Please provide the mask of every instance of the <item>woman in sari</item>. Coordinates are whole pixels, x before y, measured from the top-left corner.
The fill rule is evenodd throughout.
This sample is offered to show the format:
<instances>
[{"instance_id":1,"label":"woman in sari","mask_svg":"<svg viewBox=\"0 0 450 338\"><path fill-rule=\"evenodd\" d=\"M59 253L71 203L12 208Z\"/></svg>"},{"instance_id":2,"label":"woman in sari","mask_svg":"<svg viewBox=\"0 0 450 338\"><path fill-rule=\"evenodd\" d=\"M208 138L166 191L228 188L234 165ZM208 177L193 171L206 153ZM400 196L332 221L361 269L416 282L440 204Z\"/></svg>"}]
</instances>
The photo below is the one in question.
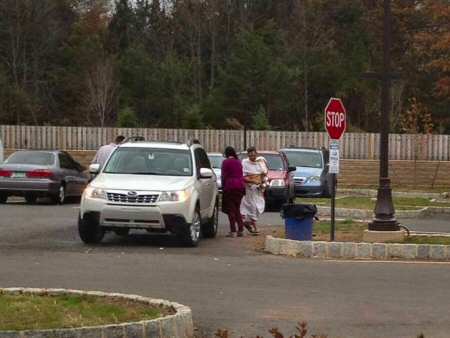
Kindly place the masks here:
<instances>
[{"instance_id":1,"label":"woman in sari","mask_svg":"<svg viewBox=\"0 0 450 338\"><path fill-rule=\"evenodd\" d=\"M245 195L242 200L240 210L244 221L244 225L251 234L258 234L256 223L260 216L264 212L265 206L264 191L264 184L267 173L267 167L264 161L258 160L256 148L255 147L251 147L247 150L248 158L242 161L244 179L245 183Z\"/></svg>"}]
</instances>

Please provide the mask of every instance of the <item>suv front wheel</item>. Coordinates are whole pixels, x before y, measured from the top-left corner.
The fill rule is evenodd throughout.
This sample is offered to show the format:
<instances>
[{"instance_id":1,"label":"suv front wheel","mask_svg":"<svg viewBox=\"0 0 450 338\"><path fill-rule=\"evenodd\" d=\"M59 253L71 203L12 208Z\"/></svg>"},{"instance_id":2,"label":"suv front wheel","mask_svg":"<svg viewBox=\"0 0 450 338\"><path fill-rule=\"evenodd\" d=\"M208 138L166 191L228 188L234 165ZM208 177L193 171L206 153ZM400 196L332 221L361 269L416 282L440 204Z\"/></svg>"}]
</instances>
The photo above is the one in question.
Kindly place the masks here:
<instances>
[{"instance_id":1,"label":"suv front wheel","mask_svg":"<svg viewBox=\"0 0 450 338\"><path fill-rule=\"evenodd\" d=\"M179 234L179 236L182 242L187 246L194 247L198 246L200 240L202 227L201 222L201 216L198 207L195 211L192 221L184 230L183 233Z\"/></svg>"},{"instance_id":2,"label":"suv front wheel","mask_svg":"<svg viewBox=\"0 0 450 338\"><path fill-rule=\"evenodd\" d=\"M85 214L82 219L79 215L78 224L78 228L80 237L83 242L87 244L96 244L101 242L104 236L105 231L100 225L97 219L93 215L89 214Z\"/></svg>"}]
</instances>

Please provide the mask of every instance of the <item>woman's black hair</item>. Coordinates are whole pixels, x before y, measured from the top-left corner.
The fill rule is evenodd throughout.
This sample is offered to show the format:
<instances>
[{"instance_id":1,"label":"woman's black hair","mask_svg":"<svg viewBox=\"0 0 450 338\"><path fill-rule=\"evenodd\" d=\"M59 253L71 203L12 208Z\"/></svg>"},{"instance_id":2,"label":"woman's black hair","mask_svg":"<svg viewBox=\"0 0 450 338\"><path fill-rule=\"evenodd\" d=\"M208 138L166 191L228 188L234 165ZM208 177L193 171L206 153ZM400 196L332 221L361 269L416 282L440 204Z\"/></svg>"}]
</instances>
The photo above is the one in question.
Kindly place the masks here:
<instances>
[{"instance_id":1,"label":"woman's black hair","mask_svg":"<svg viewBox=\"0 0 450 338\"><path fill-rule=\"evenodd\" d=\"M247 149L247 153L256 152L257 152L256 147L252 146Z\"/></svg>"},{"instance_id":2,"label":"woman's black hair","mask_svg":"<svg viewBox=\"0 0 450 338\"><path fill-rule=\"evenodd\" d=\"M234 148L230 146L227 146L225 149L224 154L226 158L230 157L234 157L236 159L238 158L236 152Z\"/></svg>"}]
</instances>

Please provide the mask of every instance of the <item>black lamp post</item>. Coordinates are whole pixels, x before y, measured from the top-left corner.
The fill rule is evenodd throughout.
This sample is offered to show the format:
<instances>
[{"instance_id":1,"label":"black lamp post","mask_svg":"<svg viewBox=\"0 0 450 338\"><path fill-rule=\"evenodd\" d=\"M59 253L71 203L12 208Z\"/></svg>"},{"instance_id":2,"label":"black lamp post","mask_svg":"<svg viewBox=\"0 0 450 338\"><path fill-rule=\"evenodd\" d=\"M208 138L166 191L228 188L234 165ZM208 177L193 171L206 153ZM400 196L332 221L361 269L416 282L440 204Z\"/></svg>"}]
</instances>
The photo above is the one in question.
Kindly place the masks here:
<instances>
[{"instance_id":1,"label":"black lamp post","mask_svg":"<svg viewBox=\"0 0 450 338\"><path fill-rule=\"evenodd\" d=\"M381 98L381 116L380 149L380 168L379 185L377 195L377 200L374 212L375 216L373 220L368 226L369 230L380 231L396 231L400 229L397 221L395 217L395 211L392 199L392 193L389 175L389 143L390 121L390 115L392 107L391 88L392 79L395 77L391 71L391 59L392 29L390 0L384 0L383 43L383 68L381 73L376 76L382 83Z\"/></svg>"}]
</instances>

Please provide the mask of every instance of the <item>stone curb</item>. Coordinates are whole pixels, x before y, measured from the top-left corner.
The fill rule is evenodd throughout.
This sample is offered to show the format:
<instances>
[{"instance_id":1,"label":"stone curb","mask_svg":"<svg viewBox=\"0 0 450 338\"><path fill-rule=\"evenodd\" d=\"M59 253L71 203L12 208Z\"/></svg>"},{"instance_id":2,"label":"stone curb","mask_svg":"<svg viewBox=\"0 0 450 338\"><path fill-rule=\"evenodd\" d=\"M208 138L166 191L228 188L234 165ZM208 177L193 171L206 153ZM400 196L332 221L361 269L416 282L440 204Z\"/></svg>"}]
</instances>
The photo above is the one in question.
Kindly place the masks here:
<instances>
[{"instance_id":1,"label":"stone curb","mask_svg":"<svg viewBox=\"0 0 450 338\"><path fill-rule=\"evenodd\" d=\"M119 324L74 328L47 330L2 331L0 331L0 338L105 338L192 338L194 333L191 308L183 305L165 300L118 293L109 293L93 291L85 291L66 289L49 289L27 288L0 288L0 294L25 294L48 295L62 295L66 294L85 295L103 297L120 298L153 305L162 305L175 308L176 314L152 320L145 320L137 322L128 322Z\"/></svg>"},{"instance_id":2,"label":"stone curb","mask_svg":"<svg viewBox=\"0 0 450 338\"><path fill-rule=\"evenodd\" d=\"M269 235L265 241L265 251L275 255L284 255L293 257L335 259L350 259L365 260L369 259L384 260L398 259L403 260L420 260L443 261L450 261L450 245L443 245L384 243L365 243L343 242L309 241L299 241L279 238L275 238Z\"/></svg>"}]
</instances>

